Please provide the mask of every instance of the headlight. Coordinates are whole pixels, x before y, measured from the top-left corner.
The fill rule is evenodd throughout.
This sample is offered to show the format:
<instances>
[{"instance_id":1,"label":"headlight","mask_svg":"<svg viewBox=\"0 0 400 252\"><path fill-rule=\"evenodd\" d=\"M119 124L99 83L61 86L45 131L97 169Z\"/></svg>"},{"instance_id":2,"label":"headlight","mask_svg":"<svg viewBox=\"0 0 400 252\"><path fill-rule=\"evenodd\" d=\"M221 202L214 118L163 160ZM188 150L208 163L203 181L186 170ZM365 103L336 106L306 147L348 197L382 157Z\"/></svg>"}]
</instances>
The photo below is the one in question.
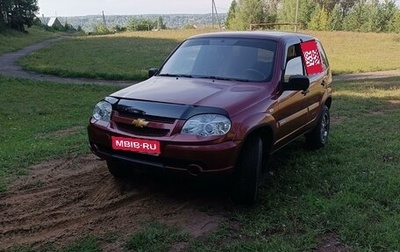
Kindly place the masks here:
<instances>
[{"instance_id":1,"label":"headlight","mask_svg":"<svg viewBox=\"0 0 400 252\"><path fill-rule=\"evenodd\" d=\"M181 134L189 134L201 136L216 136L223 135L227 134L231 127L231 123L229 119L223 115L215 114L203 114L194 116L187 121L183 127Z\"/></svg>"},{"instance_id":2,"label":"headlight","mask_svg":"<svg viewBox=\"0 0 400 252\"><path fill-rule=\"evenodd\" d=\"M96 104L95 108L94 108L92 117L97 120L108 122L110 121L111 114L112 110L112 105L109 103L105 101L101 101L97 104Z\"/></svg>"}]
</instances>

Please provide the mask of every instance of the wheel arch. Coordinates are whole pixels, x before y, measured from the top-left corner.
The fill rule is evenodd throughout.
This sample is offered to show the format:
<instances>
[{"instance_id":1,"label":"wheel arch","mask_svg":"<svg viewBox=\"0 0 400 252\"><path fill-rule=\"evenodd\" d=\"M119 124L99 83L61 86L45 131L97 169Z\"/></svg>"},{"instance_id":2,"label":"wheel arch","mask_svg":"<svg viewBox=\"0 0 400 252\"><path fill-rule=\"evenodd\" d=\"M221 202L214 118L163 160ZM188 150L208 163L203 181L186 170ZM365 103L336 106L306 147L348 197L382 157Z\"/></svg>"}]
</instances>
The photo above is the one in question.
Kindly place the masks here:
<instances>
[{"instance_id":1,"label":"wheel arch","mask_svg":"<svg viewBox=\"0 0 400 252\"><path fill-rule=\"evenodd\" d=\"M332 101L332 97L328 97L324 104L330 109L331 107Z\"/></svg>"},{"instance_id":2,"label":"wheel arch","mask_svg":"<svg viewBox=\"0 0 400 252\"><path fill-rule=\"evenodd\" d=\"M256 136L261 138L263 146L263 157L262 166L263 170L267 168L267 164L271 153L272 146L274 139L274 132L272 128L269 124L264 124L253 128L249 131L243 139L239 152L238 159L236 162L237 163L243 151L243 146L245 146L246 141L252 137Z\"/></svg>"}]
</instances>

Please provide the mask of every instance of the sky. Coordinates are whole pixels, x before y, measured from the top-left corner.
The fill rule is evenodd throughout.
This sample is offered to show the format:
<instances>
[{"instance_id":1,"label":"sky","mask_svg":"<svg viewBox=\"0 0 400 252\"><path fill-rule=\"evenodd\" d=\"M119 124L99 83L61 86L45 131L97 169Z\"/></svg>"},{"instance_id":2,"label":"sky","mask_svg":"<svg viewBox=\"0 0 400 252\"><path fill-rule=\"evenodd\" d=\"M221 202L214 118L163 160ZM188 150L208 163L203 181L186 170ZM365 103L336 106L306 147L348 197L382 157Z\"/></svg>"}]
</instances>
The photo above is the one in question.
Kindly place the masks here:
<instances>
[{"instance_id":1,"label":"sky","mask_svg":"<svg viewBox=\"0 0 400 252\"><path fill-rule=\"evenodd\" d=\"M57 16L73 16L100 15L104 11L106 15L125 15L148 14L206 14L212 12L212 0L67 0L38 0L40 17L43 14L48 17ZM225 13L229 10L232 0L214 0L217 8L218 13Z\"/></svg>"}]
</instances>

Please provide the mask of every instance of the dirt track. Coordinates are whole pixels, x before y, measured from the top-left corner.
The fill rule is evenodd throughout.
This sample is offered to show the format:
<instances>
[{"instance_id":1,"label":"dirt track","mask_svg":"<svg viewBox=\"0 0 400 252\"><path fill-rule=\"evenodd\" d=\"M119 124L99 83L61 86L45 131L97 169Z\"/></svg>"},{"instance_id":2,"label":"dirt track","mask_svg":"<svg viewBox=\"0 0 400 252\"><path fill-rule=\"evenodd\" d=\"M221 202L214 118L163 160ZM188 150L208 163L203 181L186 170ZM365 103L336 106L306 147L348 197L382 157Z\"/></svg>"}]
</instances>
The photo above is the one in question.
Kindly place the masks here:
<instances>
[{"instance_id":1,"label":"dirt track","mask_svg":"<svg viewBox=\"0 0 400 252\"><path fill-rule=\"evenodd\" d=\"M29 169L30 175L17 181L6 193L0 195L0 251L11 247L15 245L32 244L36 247L42 246L46 243L53 243L57 246L62 246L86 234L102 235L109 233L116 233L122 236L130 234L150 221L159 221L171 226L176 226L189 233L191 237L196 238L217 228L220 223L224 219L225 209L231 205L227 192L222 188L214 188L216 192L203 184L184 181L176 178L173 180L141 174L125 181L116 181L109 173L104 162L91 155L87 156L71 157L39 164ZM4 76L26 78L72 84L82 84L89 83L94 84L127 86L135 82L79 79L72 79L46 75L24 71L16 62L19 58L60 40L61 38L46 41L36 44L15 52L0 55L0 74ZM111 248L104 248L105 252L122 250L117 243Z\"/></svg>"},{"instance_id":2,"label":"dirt track","mask_svg":"<svg viewBox=\"0 0 400 252\"><path fill-rule=\"evenodd\" d=\"M4 194L0 196L0 250L9 248L16 244L33 244L37 246L41 246L48 242L53 243L57 246L62 246L86 234L103 235L109 233L116 233L122 237L133 232L150 221L156 220L171 226L175 226L188 232L194 238L201 236L217 228L220 223L225 219L224 215L230 205L226 190L217 187L211 188L206 186L176 178L155 177L154 175L139 174L124 181L117 181L109 174L104 161L100 160L93 155L88 155L51 161L31 167L31 176L20 180ZM211 189L216 189L216 193Z\"/></svg>"}]
</instances>

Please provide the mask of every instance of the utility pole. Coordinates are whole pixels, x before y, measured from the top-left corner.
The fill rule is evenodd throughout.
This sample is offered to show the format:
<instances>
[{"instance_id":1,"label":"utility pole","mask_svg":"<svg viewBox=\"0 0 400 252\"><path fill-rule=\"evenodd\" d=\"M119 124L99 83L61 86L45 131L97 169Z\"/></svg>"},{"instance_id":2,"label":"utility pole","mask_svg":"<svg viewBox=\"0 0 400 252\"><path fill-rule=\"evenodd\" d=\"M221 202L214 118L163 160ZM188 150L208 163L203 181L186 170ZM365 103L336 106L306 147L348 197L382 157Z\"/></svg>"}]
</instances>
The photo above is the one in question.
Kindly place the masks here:
<instances>
[{"instance_id":1,"label":"utility pole","mask_svg":"<svg viewBox=\"0 0 400 252\"><path fill-rule=\"evenodd\" d=\"M103 22L105 29L107 27L106 22L106 20L105 15L103 10L102 12Z\"/></svg>"},{"instance_id":2,"label":"utility pole","mask_svg":"<svg viewBox=\"0 0 400 252\"><path fill-rule=\"evenodd\" d=\"M217 20L219 29L221 29L221 25L219 20L217 8L215 2L215 0L212 0L212 27L214 30L214 25L216 20Z\"/></svg>"},{"instance_id":3,"label":"utility pole","mask_svg":"<svg viewBox=\"0 0 400 252\"><path fill-rule=\"evenodd\" d=\"M214 4L215 4L214 0L212 0L212 28L214 29L215 20L214 9Z\"/></svg>"},{"instance_id":4,"label":"utility pole","mask_svg":"<svg viewBox=\"0 0 400 252\"><path fill-rule=\"evenodd\" d=\"M297 0L296 3L295 18L295 25L294 32L297 32L298 15L299 7L299 0Z\"/></svg>"}]
</instances>

